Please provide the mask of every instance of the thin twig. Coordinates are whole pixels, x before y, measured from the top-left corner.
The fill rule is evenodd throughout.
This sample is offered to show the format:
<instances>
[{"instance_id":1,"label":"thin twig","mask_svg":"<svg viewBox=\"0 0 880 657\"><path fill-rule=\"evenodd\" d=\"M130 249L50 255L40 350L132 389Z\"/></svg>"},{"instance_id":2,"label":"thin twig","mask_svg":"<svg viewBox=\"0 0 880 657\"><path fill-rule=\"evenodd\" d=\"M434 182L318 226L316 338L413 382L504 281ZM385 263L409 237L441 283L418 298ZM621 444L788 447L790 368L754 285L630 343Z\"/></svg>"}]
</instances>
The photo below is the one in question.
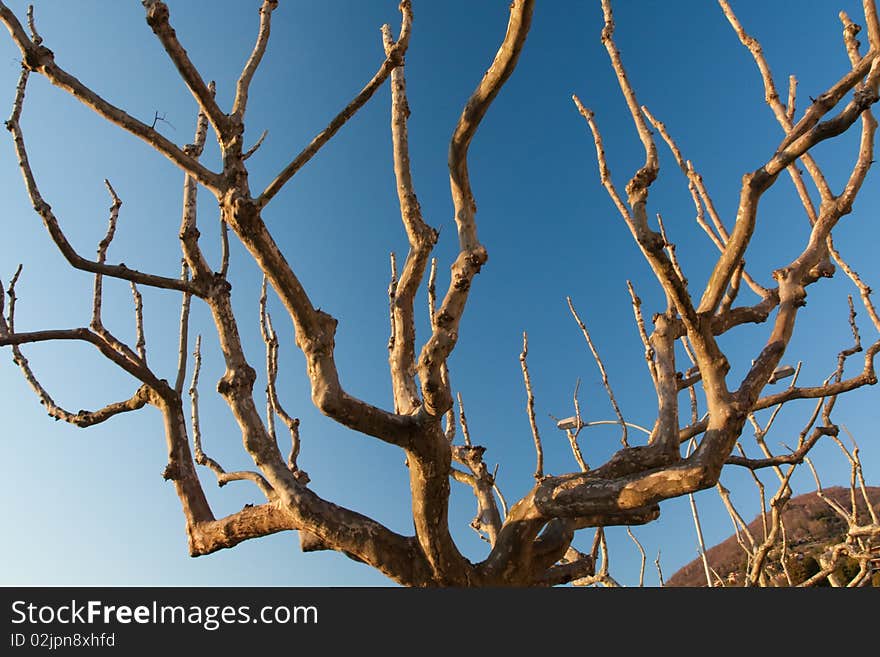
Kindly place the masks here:
<instances>
[{"instance_id":1,"label":"thin twig","mask_svg":"<svg viewBox=\"0 0 880 657\"><path fill-rule=\"evenodd\" d=\"M502 508L502 521L508 516L508 506L505 498L500 488L497 483L497 475L499 468L499 464L496 464L492 474L493 485L493 489L498 498Z\"/></svg>"},{"instance_id":2,"label":"thin twig","mask_svg":"<svg viewBox=\"0 0 880 657\"><path fill-rule=\"evenodd\" d=\"M574 307L570 297L566 297L567 304L576 322L580 328L585 338L591 352L599 368L604 386L612 406L622 428L621 442L624 447L628 447L627 432L627 425L621 412L610 385L605 367L597 350L594 345L587 329Z\"/></svg>"},{"instance_id":3,"label":"thin twig","mask_svg":"<svg viewBox=\"0 0 880 657\"><path fill-rule=\"evenodd\" d=\"M698 541L699 554L703 565L708 588L712 588L713 586L707 554L697 507L694 494L689 492L688 496ZM696 442L693 438L689 444L686 456L689 457L692 451L696 446Z\"/></svg>"},{"instance_id":4,"label":"thin twig","mask_svg":"<svg viewBox=\"0 0 880 657\"><path fill-rule=\"evenodd\" d=\"M536 480L540 482L544 478L543 465L543 451L535 417L534 404L534 397L527 365L528 344L527 333L523 331L523 348L519 358L523 375L527 396L527 412L535 445L537 461L534 476Z\"/></svg>"},{"instance_id":5,"label":"thin twig","mask_svg":"<svg viewBox=\"0 0 880 657\"><path fill-rule=\"evenodd\" d=\"M432 257L427 288L429 319L432 327L434 326L436 310L436 281L437 261L435 257Z\"/></svg>"},{"instance_id":6,"label":"thin twig","mask_svg":"<svg viewBox=\"0 0 880 657\"><path fill-rule=\"evenodd\" d=\"M580 405L578 397L578 393L580 382L580 378L578 378L575 387L573 395L573 400L575 411L576 425L574 429L566 429L566 434L570 444L575 459L583 472L589 471L589 466L585 460L582 453L577 440L579 434L584 425L581 418Z\"/></svg>"},{"instance_id":7,"label":"thin twig","mask_svg":"<svg viewBox=\"0 0 880 657\"><path fill-rule=\"evenodd\" d=\"M273 501L276 497L275 492L263 476L258 473L249 471L228 472L216 461L205 454L202 447L202 438L200 429L198 384L201 365L201 335L198 334L193 354L194 358L194 370L189 391L191 402L191 416L193 436L193 454L197 464L207 467L214 472L219 486L221 487L232 481L251 481L258 486L269 501Z\"/></svg>"},{"instance_id":8,"label":"thin twig","mask_svg":"<svg viewBox=\"0 0 880 657\"><path fill-rule=\"evenodd\" d=\"M641 555L641 562L639 576L639 587L644 587L644 580L646 561L646 554L644 549L634 534L629 526L627 526L626 531L629 536L636 545Z\"/></svg>"},{"instance_id":9,"label":"thin twig","mask_svg":"<svg viewBox=\"0 0 880 657\"><path fill-rule=\"evenodd\" d=\"M268 134L268 130L264 130L259 138L255 144L242 155L242 161L245 161L251 157L260 147L263 143Z\"/></svg>"},{"instance_id":10,"label":"thin twig","mask_svg":"<svg viewBox=\"0 0 880 657\"><path fill-rule=\"evenodd\" d=\"M143 301L142 296L138 290L136 284L132 281L130 284L135 308L136 330L136 339L137 337L136 347L138 354L142 362L146 364L146 344L144 332L143 313Z\"/></svg>"},{"instance_id":11,"label":"thin twig","mask_svg":"<svg viewBox=\"0 0 880 657\"><path fill-rule=\"evenodd\" d=\"M221 216L220 223L221 251L221 267L219 273L221 277L226 278L229 267L229 239L228 235L229 227L225 220Z\"/></svg>"},{"instance_id":12,"label":"thin twig","mask_svg":"<svg viewBox=\"0 0 880 657\"><path fill-rule=\"evenodd\" d=\"M112 201L110 211L107 231L104 237L98 244L96 262L101 265L105 264L107 251L115 235L119 213L122 203L109 181L105 178L104 182ZM102 326L101 312L102 308L102 291L103 275L99 272L95 274L94 287L93 310L91 325L93 329Z\"/></svg>"},{"instance_id":13,"label":"thin twig","mask_svg":"<svg viewBox=\"0 0 880 657\"><path fill-rule=\"evenodd\" d=\"M389 352L393 351L396 341L396 324L394 318L394 308L398 281L396 256L393 250L390 254L390 267L391 271L390 280L388 288L390 327L390 334L387 345Z\"/></svg>"},{"instance_id":14,"label":"thin twig","mask_svg":"<svg viewBox=\"0 0 880 657\"><path fill-rule=\"evenodd\" d=\"M460 391L457 395L457 398L459 410L459 421L461 426L464 442L467 447L472 445L464 406Z\"/></svg>"},{"instance_id":15,"label":"thin twig","mask_svg":"<svg viewBox=\"0 0 880 657\"><path fill-rule=\"evenodd\" d=\"M279 416L288 429L291 441L291 448L287 461L288 468L294 475L298 482L304 485L310 481L308 474L299 468L297 462L301 444L300 437L300 419L289 415L283 407L279 399L277 391L278 362L279 342L277 334L272 324L271 316L267 308L267 279L264 275L262 283L259 304L261 334L266 345L267 389L267 409L272 429L272 437L274 443L274 415Z\"/></svg>"},{"instance_id":16,"label":"thin twig","mask_svg":"<svg viewBox=\"0 0 880 657\"><path fill-rule=\"evenodd\" d=\"M641 310L641 300L637 295L631 282L627 279L627 288L632 300L633 311L639 334L645 349L645 359L652 379L656 386L657 376L656 365L654 361L654 350L650 343L646 330L645 323Z\"/></svg>"},{"instance_id":17,"label":"thin twig","mask_svg":"<svg viewBox=\"0 0 880 657\"><path fill-rule=\"evenodd\" d=\"M183 294L181 308L179 331L178 362L178 368L175 386L175 390L179 395L182 391L187 367L188 341L188 333L191 299L192 295L188 292ZM189 269L185 259L182 259L182 265L181 278L185 281L189 281Z\"/></svg>"},{"instance_id":18,"label":"thin twig","mask_svg":"<svg viewBox=\"0 0 880 657\"><path fill-rule=\"evenodd\" d=\"M677 257L675 244L671 242L668 238L661 214L657 213L656 215L661 236L663 240L664 246L674 270L685 287L686 287L688 282L686 277L684 274Z\"/></svg>"}]
</instances>

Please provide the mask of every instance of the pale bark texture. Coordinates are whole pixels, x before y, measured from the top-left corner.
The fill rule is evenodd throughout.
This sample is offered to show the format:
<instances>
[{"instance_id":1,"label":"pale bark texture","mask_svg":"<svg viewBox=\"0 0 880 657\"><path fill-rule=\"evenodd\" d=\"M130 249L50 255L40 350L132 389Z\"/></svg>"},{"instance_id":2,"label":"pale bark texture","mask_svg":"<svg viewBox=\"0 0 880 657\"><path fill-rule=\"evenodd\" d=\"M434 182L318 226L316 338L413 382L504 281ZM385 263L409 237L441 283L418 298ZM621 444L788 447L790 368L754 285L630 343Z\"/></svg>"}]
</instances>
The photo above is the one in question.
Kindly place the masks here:
<instances>
[{"instance_id":1,"label":"pale bark texture","mask_svg":"<svg viewBox=\"0 0 880 657\"><path fill-rule=\"evenodd\" d=\"M525 387L525 408L537 452L534 487L508 507L481 446L472 442L460 396L453 390L449 364L477 275L488 262L489 247L478 238L477 205L468 167L469 148L521 58L532 22L542 11L533 0L512 0L502 40L454 126L448 152L449 183L458 243L446 290L437 288L434 250L440 235L423 217L410 164L406 60L414 20L412 0L400 0L400 28L382 27L374 76L330 122L262 188L251 189L248 162L267 134L249 149L244 137L250 86L271 43L272 17L280 0L261 1L254 47L238 78L231 107L225 109L188 54L165 1L143 0L146 21L199 107L193 140L182 147L105 99L59 65L37 32L33 12L21 18L0 1L0 17L21 54L21 75L7 127L31 203L53 242L73 268L95 275L90 326L19 332L15 326L15 277L4 290L9 299L0 313L0 346L8 346L23 375L51 416L84 428L151 405L162 413L168 458L165 473L180 499L191 555L204 555L277 532L297 531L303 551L333 550L364 563L404 586L547 586L568 584L613 586L604 526L625 525L641 556L640 584L644 582L646 553L629 527L656 521L660 502L717 486L723 468L774 469L782 482L770 505L767 537L749 541L749 584L763 584L767 556L784 532L777 514L789 494L788 479L819 439L838 436L830 415L838 395L878 382L874 364L880 339L862 341L851 312L854 346L842 348L835 374L824 381L767 392L767 386L786 374L783 359L809 288L840 271L851 279L877 335L880 325L869 287L834 248L831 232L847 217L873 163L876 122L872 112L880 84L880 25L874 0L863 0L864 48L854 39L861 27L842 15L848 64L841 67L839 79L798 113L795 80L790 80L787 104L782 100L759 44L746 33L727 1L719 0L723 12L759 67L769 106L785 134L779 143L767 143L765 158L743 174L735 216L722 217L694 164L686 160L666 126L639 102L617 45L611 0L600 0L604 25L596 26L644 153L620 193L609 169L598 116L575 94L575 106L585 120L584 153L596 149L598 177L665 295L666 306L648 318L632 283L628 286L657 402L654 424L644 427L626 421L611 387L621 381L608 371L588 330L590 311L579 314L569 297L568 306L598 366L615 419L587 421L574 394L575 417L564 425L576 464L571 473L546 475L534 401L540 394L528 372L528 337L522 332L521 368ZM390 258L388 366L393 408L379 408L344 389L334 353L337 319L316 306L262 216L277 194L386 83L390 86L393 175L409 252ZM40 189L29 159L21 120L29 77L40 75L107 121L141 139L179 168L183 178L183 211L180 223L181 276L168 277L107 262L122 202L108 181L111 205L107 232L93 261L76 252ZM299 465L299 420L287 412L278 387L280 349L301 350L315 407L354 433L398 447L409 476L413 532L405 536L362 514L320 497ZM21 350L42 341L86 341L133 379L131 396L94 411L69 412L57 404L39 381ZM661 169L654 128L672 151L693 200L697 223L711 238L712 270L704 289L691 288L661 219L654 229L648 194ZM199 409L200 341L188 329L191 305L203 304L213 320L225 368L216 390L228 406L253 468L232 473L211 457L211 438L201 435ZM779 261L771 272L747 269L746 254L759 220L761 199L786 171L795 184L811 224L809 238L791 261ZM268 383L264 400L255 389L256 369L246 356L229 279L229 239L237 239L265 276L258 311ZM789 453L772 453L763 439L770 425L755 428L761 459L734 451L754 413L801 399L820 400L808 426ZM180 297L178 370L169 377L152 369L141 290L149 286ZM462 555L448 522L452 480L472 489L478 510L471 526L487 541L484 558L475 562ZM133 298L136 342L129 346L102 325L102 282L109 277L129 282ZM196 474L197 465L211 469L219 485L250 480L266 501L218 519ZM861 131L852 169L842 189L834 189L810 153L814 147L851 130ZM719 337L734 333L745 324L765 324L765 342L743 377L734 378ZM866 581L871 545L879 540L876 517L866 524L847 516L851 529L846 544L828 555L828 574L842 553L853 555L863 567L851 586ZM198 189L216 197L224 242L219 268L214 268L200 245ZM605 464L594 464L577 439L582 429L606 422L619 426L621 447ZM284 343L268 311L268 295L276 295L294 330L295 344ZM214 172L199 161L209 138L221 150L222 169ZM428 287L428 335L416 335L424 305L415 298L423 282ZM571 545L579 531L596 531L589 555ZM859 352L864 357L860 373L844 377L844 362ZM750 305L736 305L742 282L759 298ZM854 492L861 481L861 465L853 456ZM806 187L811 183L822 200L816 207ZM679 394L690 396L690 406L680 407ZM681 363L679 344L690 358Z\"/></svg>"}]
</instances>

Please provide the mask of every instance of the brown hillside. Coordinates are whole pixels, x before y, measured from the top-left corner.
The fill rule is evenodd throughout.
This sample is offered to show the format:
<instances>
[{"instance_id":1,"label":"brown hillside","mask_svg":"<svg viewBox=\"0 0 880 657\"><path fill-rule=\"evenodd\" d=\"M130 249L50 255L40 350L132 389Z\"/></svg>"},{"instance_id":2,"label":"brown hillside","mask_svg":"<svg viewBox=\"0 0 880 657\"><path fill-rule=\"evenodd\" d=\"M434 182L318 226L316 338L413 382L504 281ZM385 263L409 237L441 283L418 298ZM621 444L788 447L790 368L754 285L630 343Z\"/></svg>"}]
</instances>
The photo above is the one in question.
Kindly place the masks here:
<instances>
[{"instance_id":1,"label":"brown hillside","mask_svg":"<svg viewBox=\"0 0 880 657\"><path fill-rule=\"evenodd\" d=\"M782 514L790 555L790 569L811 574L810 569L817 570L813 557L823 551L826 546L836 543L846 534L846 524L816 493L812 492L791 498ZM745 552L739 544L736 536L732 536L706 551L709 566L732 585L742 584L742 575L746 561ZM701 558L697 558L679 570L666 582L666 586L695 587L706 586L706 578ZM848 488L833 487L824 489L824 494L847 509L851 509L851 494ZM759 514L749 525L749 530L757 542L763 538L762 521ZM880 487L868 487L868 496L875 510L880 512ZM859 492L856 497L861 519L863 513L867 515L863 497ZM781 576L783 585L788 582Z\"/></svg>"}]
</instances>

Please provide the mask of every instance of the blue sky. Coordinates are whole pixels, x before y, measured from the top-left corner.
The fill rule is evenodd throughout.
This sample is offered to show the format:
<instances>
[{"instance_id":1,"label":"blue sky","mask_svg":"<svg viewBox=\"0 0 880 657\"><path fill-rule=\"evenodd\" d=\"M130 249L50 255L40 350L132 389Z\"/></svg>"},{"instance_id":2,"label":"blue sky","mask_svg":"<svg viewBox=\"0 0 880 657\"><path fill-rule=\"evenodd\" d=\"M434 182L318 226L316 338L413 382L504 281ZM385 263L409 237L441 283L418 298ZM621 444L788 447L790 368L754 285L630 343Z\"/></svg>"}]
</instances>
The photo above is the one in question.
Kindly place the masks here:
<instances>
[{"instance_id":1,"label":"blue sky","mask_svg":"<svg viewBox=\"0 0 880 657\"><path fill-rule=\"evenodd\" d=\"M564 302L569 294L592 333L627 421L651 426L656 408L625 284L630 278L643 300L646 316L663 309L660 289L600 184L590 132L570 100L573 92L595 111L616 183L620 189L645 158L599 37L603 19L597 2L540 2L517 70L488 113L471 147L470 170L478 207L478 231L490 258L475 282L450 367L453 384L464 398L473 439L484 446L508 501L516 501L533 484L534 456L519 362L523 330L529 332L529 362L549 474L576 469L566 441L551 418L572 415L573 384L580 377L582 414L592 420L613 418L597 368ZM50 420L7 355L0 366L0 454L7 532L0 548L0 584L387 586L385 577L336 553L301 554L293 532L257 540L208 557L188 558L182 516L171 485L161 479L166 456L160 414L148 408L85 431ZM388 87L384 87L271 203L263 216L315 303L338 318L337 361L345 388L375 404L391 407L386 348L388 252L406 253L392 173ZM627 1L615 2L616 39L639 100L664 122L703 177L730 228L741 177L770 157L781 138L752 60L713 1ZM164 159L33 75L21 121L39 186L76 249L90 256L105 232L109 201L101 181L109 179L124 202L109 260L166 275L177 275L182 174ZM275 13L269 51L252 86L246 133L252 143L267 129L266 143L249 162L252 188L261 189L374 74L382 58L380 25L400 26L395 0L283 3ZM448 140L464 103L487 67L505 31L507 1L414 1L415 21L407 61L413 176L426 220L440 230L438 288L444 290L457 247L446 167ZM196 106L144 19L140 2L35 2L38 28L59 64L108 99L148 123L159 111L161 132L180 145L192 139ZM372 516L398 532L411 533L407 476L399 450L341 429L312 408L303 360L293 344L292 327L277 304L271 309L282 343L279 388L287 409L302 419L302 464L320 495ZM9 138L0 141L0 192L4 201L0 278L5 284L20 262L18 330L83 326L89 320L92 278L67 267L29 206ZM861 17L856 0L742 1L732 3L747 31L759 38L781 89L797 74L802 108L848 70L837 11ZM236 78L254 42L259 1L169 2L175 29L205 78L216 80L220 106L229 107ZM130 395L137 385L87 346L42 344L23 350L46 388L67 409L95 408ZM815 385L833 371L837 352L850 344L845 295L856 291L841 274L812 286L786 361L805 360L800 381ZM696 225L686 182L664 145L660 144L661 174L651 191L649 213L661 212L694 291L703 286L716 252ZM781 179L762 201L758 230L748 254L751 272L761 283L798 253L806 238L807 220L788 180ZM208 313L194 303L191 334L203 333L202 416L205 451L230 470L250 465L230 413L212 390L223 370ZM635 530L653 562L659 549L666 577L696 556L696 539L686 498L664 502L660 522ZM840 251L870 284L880 281L870 223L876 219L878 192L875 174L835 236ZM175 372L179 298L145 288L145 321L151 365L169 379ZM877 391L869 388L839 401L836 418L858 438L867 475L875 483L880 466ZM257 311L260 276L244 251L233 243L231 273L239 322L253 366L263 363ZM487 549L468 526L475 507L471 493L453 482L451 517L460 547L474 561ZM118 335L133 340L134 322L128 285L106 281L105 321ZM201 474L217 516L260 501L258 491L244 482L217 489L210 472ZM760 350L769 327L745 327L723 339L736 377ZM855 132L814 151L837 190L855 157ZM621 528L610 530L612 573L627 585L638 581L639 555ZM706 542L714 545L732 532L714 490L697 494ZM583 430L580 443L590 464L600 464L619 446L617 428ZM18 68L18 51L7 36L0 38L0 103L11 108ZM726 472L722 479L747 519L759 511L757 492L746 472ZM802 401L781 414L768 444L793 443L812 405ZM847 484L849 467L837 449L821 445L814 453L824 484ZM203 193L199 223L205 252L220 262L216 203ZM426 338L426 296L417 297L419 340ZM794 478L795 493L814 489L805 471ZM858 316L866 345L876 337L863 312ZM217 149L208 149L203 161L218 169ZM7 3L23 19L25 2Z\"/></svg>"}]
</instances>

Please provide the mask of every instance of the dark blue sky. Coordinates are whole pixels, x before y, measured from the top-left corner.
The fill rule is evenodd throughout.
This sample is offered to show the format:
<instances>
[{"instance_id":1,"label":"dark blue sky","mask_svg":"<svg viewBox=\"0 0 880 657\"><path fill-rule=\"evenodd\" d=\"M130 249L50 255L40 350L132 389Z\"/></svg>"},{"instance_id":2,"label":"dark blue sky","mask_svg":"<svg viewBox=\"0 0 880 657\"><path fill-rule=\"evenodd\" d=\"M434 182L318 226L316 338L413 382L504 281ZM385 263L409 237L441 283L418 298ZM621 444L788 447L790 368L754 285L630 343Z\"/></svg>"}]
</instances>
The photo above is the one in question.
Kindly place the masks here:
<instances>
[{"instance_id":1,"label":"dark blue sky","mask_svg":"<svg viewBox=\"0 0 880 657\"><path fill-rule=\"evenodd\" d=\"M580 377L582 412L587 420L613 419L597 368L564 302L569 294L593 334L626 419L650 427L657 411L625 284L632 279L648 316L663 309L659 287L599 182L592 138L570 99L574 92L596 113L615 181L620 189L645 158L599 37L603 18L596 2L540 2L517 70L491 108L471 147L470 170L478 207L478 231L490 258L475 282L450 367L454 387L463 395L474 440L488 447L487 462L501 462L498 482L511 503L531 487L534 458L519 361L522 331L529 331L531 372L548 473L575 470L567 442L550 417L571 415L574 383ZM277 535L196 560L187 557L182 514L171 486L160 478L166 455L159 413L149 409L85 431L49 420L9 358L0 366L1 461L0 497L6 502L8 531L0 549L0 584L125 584L386 585L386 578L340 555L300 553L295 534ZM388 252L406 253L392 173L388 87L384 88L273 201L264 216L315 304L338 317L337 359L343 383L351 393L388 408L391 404L386 352ZM741 175L767 161L781 139L752 60L713 1L616 1L616 40L639 99L666 125L703 176L728 227L732 226ZM34 75L21 119L39 185L77 250L89 256L104 233L109 202L101 180L109 177L124 203L109 260L171 276L178 272L181 174L165 160ZM382 59L380 25L400 26L395 0L283 2L276 11L268 53L252 87L246 133L252 142L268 129L265 144L250 161L252 188L263 187L372 76ZM440 230L438 289L444 289L457 248L446 166L448 140L462 107L495 53L506 28L507 1L414 1L415 21L407 61L413 175L426 220ZM192 139L196 106L145 22L140 2L35 2L38 28L59 64L111 101L148 123L159 111L161 132L180 145ZM411 533L407 476L400 451L339 428L313 410L303 363L279 305L273 315L282 341L280 387L287 409L302 418L302 464L320 495L372 516L399 532ZM65 265L28 204L9 138L0 146L0 192L4 201L0 281L23 262L16 324L20 330L86 325L90 312L92 278ZM837 11L861 17L856 0L742 0L732 3L747 31L759 38L781 89L797 74L802 108L848 70ZM206 79L216 79L218 100L226 108L255 36L259 1L168 2L177 32ZM40 345L24 351L57 402L75 411L129 396L137 386L85 346ZM845 295L856 290L840 275L812 286L786 361L805 360L801 381L816 384L833 371L838 350L849 345ZM661 212L694 291L703 286L716 251L696 225L686 180L660 143L661 175L651 190L649 213ZM807 236L807 220L788 179L781 179L762 201L758 230L747 256L759 282L798 254ZM192 334L203 333L202 412L205 450L230 470L250 465L229 412L212 391L223 370L207 312L194 303ZM666 576L696 556L696 539L686 499L664 502L659 523L635 530L653 561L659 549ZM842 253L869 283L880 280L870 222L876 221L877 181L873 175L835 237ZM149 354L154 369L174 377L179 298L143 289ZM231 272L239 321L252 364L264 362L257 315L260 275L243 250L233 244ZM839 402L837 418L859 438L868 478L880 469L877 392L869 388ZM721 341L733 364L731 381L742 375L767 338L768 326L742 328ZM468 525L475 508L470 492L454 483L451 516L461 549L474 560L486 549ZM856 130L815 153L838 190L855 156ZM134 324L127 285L106 282L106 322L121 336L133 338ZM260 499L248 482L217 489L210 473L201 473L218 516ZM613 573L630 585L638 576L638 554L621 528L610 531ZM713 490L697 495L708 544L724 539L733 529ZM11 107L19 67L17 50L5 35L0 41L0 104ZM581 448L594 466L619 447L617 428L582 431ZM760 509L749 475L733 471L722 478L748 520ZM810 410L808 401L781 414L768 444L793 443ZM849 467L835 447L815 450L823 484L847 484ZM215 261L219 254L216 203L207 194L200 196L202 244ZM426 336L425 295L419 293L419 342ZM814 488L804 472L794 480L796 494ZM877 337L861 312L865 342ZM207 150L204 162L217 168L217 148ZM23 18L25 2L7 3Z\"/></svg>"}]
</instances>

